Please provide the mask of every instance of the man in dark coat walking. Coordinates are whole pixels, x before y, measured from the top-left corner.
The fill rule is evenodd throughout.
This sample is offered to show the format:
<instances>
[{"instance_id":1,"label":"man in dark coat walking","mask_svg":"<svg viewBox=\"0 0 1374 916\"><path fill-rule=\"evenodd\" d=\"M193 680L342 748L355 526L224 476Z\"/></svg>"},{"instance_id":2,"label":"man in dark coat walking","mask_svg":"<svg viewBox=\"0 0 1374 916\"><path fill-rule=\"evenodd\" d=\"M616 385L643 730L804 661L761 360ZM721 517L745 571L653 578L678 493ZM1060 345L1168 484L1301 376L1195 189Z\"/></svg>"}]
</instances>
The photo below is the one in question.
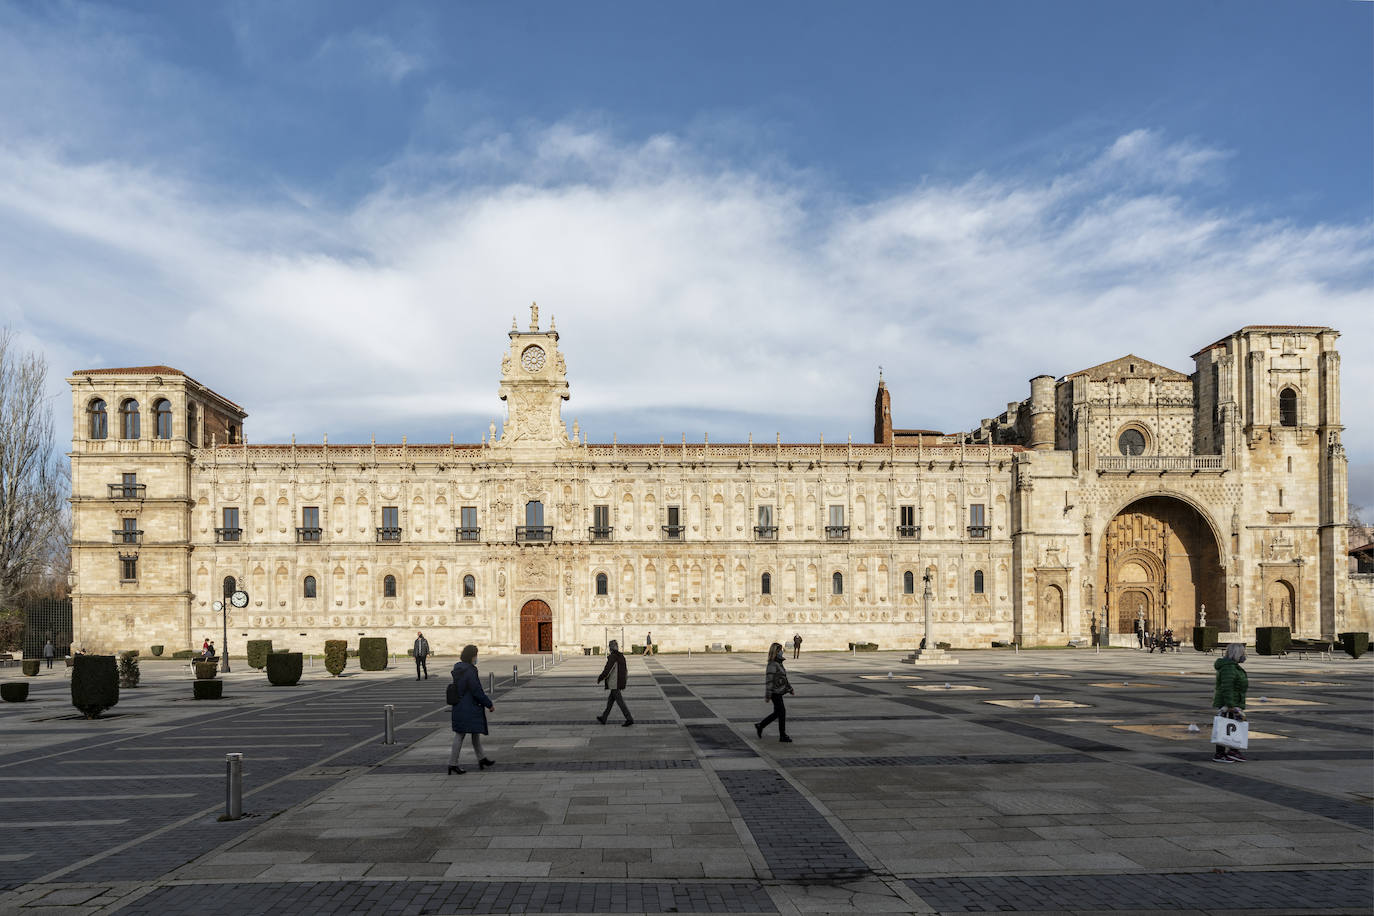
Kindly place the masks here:
<instances>
[{"instance_id":1,"label":"man in dark coat walking","mask_svg":"<svg viewBox=\"0 0 1374 916\"><path fill-rule=\"evenodd\" d=\"M417 632L417 637L414 643L413 650L413 654L417 668L417 680L421 678L422 671L425 679L428 677L427 668L427 657L430 652L430 647L422 632Z\"/></svg>"},{"instance_id":2,"label":"man in dark coat walking","mask_svg":"<svg viewBox=\"0 0 1374 916\"><path fill-rule=\"evenodd\" d=\"M618 705L625 718L624 727L633 726L633 719L622 697L622 691L626 688L627 668L625 657L619 650L617 640L610 640L608 647L609 651L607 661L603 670L597 679L598 684L604 681L610 692L605 710L596 720L605 725L613 705Z\"/></svg>"}]
</instances>

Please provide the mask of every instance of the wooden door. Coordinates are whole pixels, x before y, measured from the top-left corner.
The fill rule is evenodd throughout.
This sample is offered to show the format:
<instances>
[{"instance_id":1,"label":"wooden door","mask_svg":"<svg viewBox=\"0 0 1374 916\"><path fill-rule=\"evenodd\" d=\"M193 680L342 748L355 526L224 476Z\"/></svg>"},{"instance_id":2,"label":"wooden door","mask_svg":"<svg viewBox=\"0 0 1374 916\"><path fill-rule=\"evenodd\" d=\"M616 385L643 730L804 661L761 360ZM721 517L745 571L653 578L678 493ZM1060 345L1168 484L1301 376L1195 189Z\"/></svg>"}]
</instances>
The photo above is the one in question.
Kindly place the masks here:
<instances>
[{"instance_id":1,"label":"wooden door","mask_svg":"<svg viewBox=\"0 0 1374 916\"><path fill-rule=\"evenodd\" d=\"M552 616L550 606L538 599L527 602L521 609L520 626L521 654L535 654L552 652L553 639Z\"/></svg>"}]
</instances>

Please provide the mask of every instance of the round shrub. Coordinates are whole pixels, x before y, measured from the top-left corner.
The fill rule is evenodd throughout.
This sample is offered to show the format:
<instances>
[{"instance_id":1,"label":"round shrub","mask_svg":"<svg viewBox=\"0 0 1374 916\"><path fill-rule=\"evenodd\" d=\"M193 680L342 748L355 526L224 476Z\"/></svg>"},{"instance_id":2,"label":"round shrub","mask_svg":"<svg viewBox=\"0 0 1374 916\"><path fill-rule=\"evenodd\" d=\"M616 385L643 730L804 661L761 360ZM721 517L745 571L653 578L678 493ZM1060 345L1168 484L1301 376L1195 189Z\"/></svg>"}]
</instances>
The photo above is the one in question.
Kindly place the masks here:
<instances>
[{"instance_id":1,"label":"round shrub","mask_svg":"<svg viewBox=\"0 0 1374 916\"><path fill-rule=\"evenodd\" d=\"M222 698L224 682L217 679L198 679L193 682L193 697L197 700L213 699L217 700Z\"/></svg>"},{"instance_id":2,"label":"round shrub","mask_svg":"<svg viewBox=\"0 0 1374 916\"><path fill-rule=\"evenodd\" d=\"M78 655L73 657L71 688L72 705L89 718L98 717L101 713L117 704L119 699L119 679L115 656L105 655Z\"/></svg>"},{"instance_id":3,"label":"round shrub","mask_svg":"<svg viewBox=\"0 0 1374 916\"><path fill-rule=\"evenodd\" d=\"M359 639L359 667L365 671L381 671L387 668L388 643L386 637L364 637Z\"/></svg>"},{"instance_id":4,"label":"round shrub","mask_svg":"<svg viewBox=\"0 0 1374 916\"><path fill-rule=\"evenodd\" d=\"M26 701L29 690L29 684L26 682L7 682L0 685L0 698L7 702L22 702Z\"/></svg>"},{"instance_id":5,"label":"round shrub","mask_svg":"<svg viewBox=\"0 0 1374 916\"><path fill-rule=\"evenodd\" d=\"M297 684L302 676L303 662L302 653L297 652L275 651L266 656L265 668L270 683L275 686L293 686Z\"/></svg>"},{"instance_id":6,"label":"round shrub","mask_svg":"<svg viewBox=\"0 0 1374 916\"><path fill-rule=\"evenodd\" d=\"M326 669L331 675L336 677L340 675L346 667L348 654L346 640L326 640L324 652Z\"/></svg>"},{"instance_id":7,"label":"round shrub","mask_svg":"<svg viewBox=\"0 0 1374 916\"><path fill-rule=\"evenodd\" d=\"M219 669L219 665L217 661L198 661L194 663L194 669L197 679L204 680L212 679L216 678Z\"/></svg>"},{"instance_id":8,"label":"round shrub","mask_svg":"<svg viewBox=\"0 0 1374 916\"><path fill-rule=\"evenodd\" d=\"M22 671L25 676L38 676L40 668L40 659L22 659Z\"/></svg>"},{"instance_id":9,"label":"round shrub","mask_svg":"<svg viewBox=\"0 0 1374 916\"><path fill-rule=\"evenodd\" d=\"M152 655L156 657L160 657L164 651L164 645L154 645L150 647Z\"/></svg>"},{"instance_id":10,"label":"round shrub","mask_svg":"<svg viewBox=\"0 0 1374 916\"><path fill-rule=\"evenodd\" d=\"M1369 640L1369 634L1361 632L1347 632L1339 634L1340 644L1346 653L1353 658L1359 658L1368 650Z\"/></svg>"},{"instance_id":11,"label":"round shrub","mask_svg":"<svg viewBox=\"0 0 1374 916\"><path fill-rule=\"evenodd\" d=\"M267 656L271 651L273 642L269 639L259 639L257 640L248 640L246 651L248 665L252 668L260 670L264 668Z\"/></svg>"}]
</instances>

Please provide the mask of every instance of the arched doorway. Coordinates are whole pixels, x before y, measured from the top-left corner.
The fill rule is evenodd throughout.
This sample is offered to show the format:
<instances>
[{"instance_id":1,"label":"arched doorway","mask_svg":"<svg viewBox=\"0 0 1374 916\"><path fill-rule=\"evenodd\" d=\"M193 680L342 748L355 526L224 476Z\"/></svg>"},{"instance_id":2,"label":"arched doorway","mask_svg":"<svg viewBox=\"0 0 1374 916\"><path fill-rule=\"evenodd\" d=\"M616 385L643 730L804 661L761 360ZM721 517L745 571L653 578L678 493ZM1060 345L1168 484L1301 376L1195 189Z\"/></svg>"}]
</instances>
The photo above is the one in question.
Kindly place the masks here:
<instances>
[{"instance_id":1,"label":"arched doorway","mask_svg":"<svg viewBox=\"0 0 1374 916\"><path fill-rule=\"evenodd\" d=\"M1229 629L1228 597L1215 534L1209 522L1193 505L1179 497L1156 495L1135 500L1123 508L1106 526L1098 559L1098 581L1102 584L1113 633L1133 634L1136 620L1143 618L1146 629L1152 633L1171 628L1177 637L1190 632L1201 607L1205 605L1208 625Z\"/></svg>"},{"instance_id":2,"label":"arched doorway","mask_svg":"<svg viewBox=\"0 0 1374 916\"><path fill-rule=\"evenodd\" d=\"M1048 634L1063 632L1065 627L1064 614L1064 599L1062 590L1056 585L1047 585L1042 594L1037 620L1041 631Z\"/></svg>"},{"instance_id":3,"label":"arched doorway","mask_svg":"<svg viewBox=\"0 0 1374 916\"><path fill-rule=\"evenodd\" d=\"M553 649L553 629L551 607L543 601L535 599L525 603L520 612L520 630L521 654L551 653Z\"/></svg>"},{"instance_id":4,"label":"arched doorway","mask_svg":"<svg viewBox=\"0 0 1374 916\"><path fill-rule=\"evenodd\" d=\"M1266 591L1264 606L1262 610L1263 626L1274 626L1287 627L1291 630L1296 630L1295 590L1287 580L1279 579L1270 583Z\"/></svg>"}]
</instances>

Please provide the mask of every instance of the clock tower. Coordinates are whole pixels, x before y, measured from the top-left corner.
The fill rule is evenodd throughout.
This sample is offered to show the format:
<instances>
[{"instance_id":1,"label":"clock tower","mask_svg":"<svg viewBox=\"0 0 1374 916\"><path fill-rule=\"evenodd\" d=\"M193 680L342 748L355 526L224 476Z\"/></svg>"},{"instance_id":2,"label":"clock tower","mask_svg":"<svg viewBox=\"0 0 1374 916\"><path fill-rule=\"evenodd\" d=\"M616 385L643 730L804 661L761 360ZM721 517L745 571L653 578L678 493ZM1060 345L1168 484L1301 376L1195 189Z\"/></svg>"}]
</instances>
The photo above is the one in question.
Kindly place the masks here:
<instances>
[{"instance_id":1,"label":"clock tower","mask_svg":"<svg viewBox=\"0 0 1374 916\"><path fill-rule=\"evenodd\" d=\"M514 320L509 334L510 350L503 358L499 396L507 405L507 414L500 438L493 444L497 446L534 445L569 445L567 429L561 417L561 402L569 398L564 359L557 346L559 336L552 321L548 330L540 330L538 306L532 303L529 330L520 332Z\"/></svg>"}]
</instances>

